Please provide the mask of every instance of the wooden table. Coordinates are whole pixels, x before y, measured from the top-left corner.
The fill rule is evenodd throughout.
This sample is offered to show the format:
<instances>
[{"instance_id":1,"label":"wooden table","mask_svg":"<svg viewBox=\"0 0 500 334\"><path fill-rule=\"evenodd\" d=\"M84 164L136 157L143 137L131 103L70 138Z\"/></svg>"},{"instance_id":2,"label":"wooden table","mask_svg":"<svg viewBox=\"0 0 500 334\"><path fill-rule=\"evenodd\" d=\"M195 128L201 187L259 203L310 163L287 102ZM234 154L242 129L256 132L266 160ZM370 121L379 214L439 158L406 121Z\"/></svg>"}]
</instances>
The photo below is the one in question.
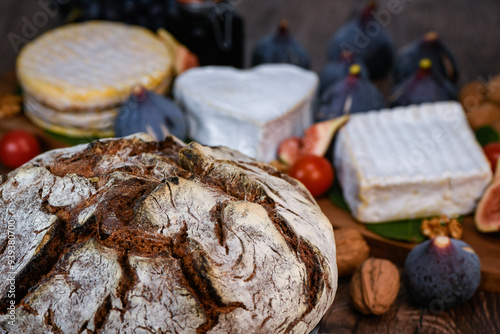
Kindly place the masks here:
<instances>
[{"instance_id":1,"label":"wooden table","mask_svg":"<svg viewBox=\"0 0 500 334\"><path fill-rule=\"evenodd\" d=\"M486 79L500 72L500 46L497 35L500 28L500 2L496 0L477 0L473 2L466 0L444 1L422 0L400 0L403 12L392 16L387 28L394 38L397 49L430 30L436 30L455 54L461 70L459 84L478 78ZM340 278L336 299L322 321L320 333L489 333L500 333L500 293L478 291L471 300L459 307L449 311L438 313L417 309L411 302L403 284L397 300L388 313L382 316L365 316L354 310L349 298L349 277ZM273 30L280 18L287 19L296 38L303 43L311 55L314 70L319 71L326 63L326 47L331 34L350 17L353 11L361 7L365 1L295 0L236 0L237 9L246 17L247 45L247 56L255 42L263 35ZM36 0L1 0L0 5L0 73L14 66L15 53L8 43L7 36L9 32L20 32L22 25L21 17L33 15L38 9ZM51 140L21 117L8 121L0 120L0 136L6 128L27 127L36 132L42 137L46 148L62 145ZM40 28L40 32L54 25L53 20ZM386 8L389 0L379 0L380 8ZM7 170L0 168L0 173Z\"/></svg>"}]
</instances>

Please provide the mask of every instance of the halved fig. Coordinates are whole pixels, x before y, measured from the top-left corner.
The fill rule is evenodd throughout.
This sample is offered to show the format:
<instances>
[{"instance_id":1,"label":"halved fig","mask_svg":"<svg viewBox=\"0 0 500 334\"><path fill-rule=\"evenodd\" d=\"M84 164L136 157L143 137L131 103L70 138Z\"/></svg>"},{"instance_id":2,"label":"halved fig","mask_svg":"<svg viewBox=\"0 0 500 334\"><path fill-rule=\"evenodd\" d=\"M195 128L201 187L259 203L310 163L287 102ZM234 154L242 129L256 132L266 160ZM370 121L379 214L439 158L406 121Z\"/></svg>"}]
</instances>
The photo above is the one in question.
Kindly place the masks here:
<instances>
[{"instance_id":1,"label":"halved fig","mask_svg":"<svg viewBox=\"0 0 500 334\"><path fill-rule=\"evenodd\" d=\"M301 157L307 155L324 156L337 130L348 121L348 115L343 115L343 116L314 124L305 131L303 137L291 137L283 141L278 148L278 154L279 160L289 165L293 165L293 163Z\"/></svg>"},{"instance_id":2,"label":"halved fig","mask_svg":"<svg viewBox=\"0 0 500 334\"><path fill-rule=\"evenodd\" d=\"M493 182L491 184L486 190L479 202L475 214L475 221L477 229L481 232L489 233L500 231L500 164L497 164Z\"/></svg>"}]
</instances>

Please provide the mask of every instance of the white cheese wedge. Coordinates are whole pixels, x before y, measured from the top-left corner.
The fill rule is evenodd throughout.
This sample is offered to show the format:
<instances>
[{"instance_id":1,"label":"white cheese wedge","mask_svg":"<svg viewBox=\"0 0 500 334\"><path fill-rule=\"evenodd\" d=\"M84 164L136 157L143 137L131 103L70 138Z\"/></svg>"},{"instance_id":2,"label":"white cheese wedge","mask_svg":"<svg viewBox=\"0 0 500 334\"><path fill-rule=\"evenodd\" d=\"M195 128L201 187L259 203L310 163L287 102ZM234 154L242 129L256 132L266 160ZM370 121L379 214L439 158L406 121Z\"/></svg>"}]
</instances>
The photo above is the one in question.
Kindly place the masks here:
<instances>
[{"instance_id":1,"label":"white cheese wedge","mask_svg":"<svg viewBox=\"0 0 500 334\"><path fill-rule=\"evenodd\" d=\"M349 206L354 217L361 222L370 223L425 217L437 215L459 215L471 213L492 177L490 166L467 121L462 107L457 102L439 102L370 112L352 115L349 121L339 133L335 144L334 161L345 199Z\"/></svg>"},{"instance_id":2,"label":"white cheese wedge","mask_svg":"<svg viewBox=\"0 0 500 334\"><path fill-rule=\"evenodd\" d=\"M312 123L312 113L311 108L318 82L318 76L314 73L292 65L274 64L258 66L249 70L240 70L228 67L202 67L189 70L176 79L174 90L174 94L177 101L187 113L190 127L189 137L203 144L213 146L227 146L259 160L268 162L275 159L278 146L287 137L302 135L304 130Z\"/></svg>"}]
</instances>

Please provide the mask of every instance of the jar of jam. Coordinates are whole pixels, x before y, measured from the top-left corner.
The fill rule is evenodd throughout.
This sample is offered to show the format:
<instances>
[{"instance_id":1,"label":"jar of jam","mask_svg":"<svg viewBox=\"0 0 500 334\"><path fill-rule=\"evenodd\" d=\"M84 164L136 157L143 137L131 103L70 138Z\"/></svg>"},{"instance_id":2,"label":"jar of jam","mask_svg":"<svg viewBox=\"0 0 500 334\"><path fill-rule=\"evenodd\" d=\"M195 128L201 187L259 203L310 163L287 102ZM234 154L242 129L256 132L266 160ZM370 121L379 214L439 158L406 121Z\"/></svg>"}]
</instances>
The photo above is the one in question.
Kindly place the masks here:
<instances>
[{"instance_id":1,"label":"jar of jam","mask_svg":"<svg viewBox=\"0 0 500 334\"><path fill-rule=\"evenodd\" d=\"M244 22L242 16L238 13L230 2L217 0L176 0L177 4L177 9L169 25L169 29L176 39L187 47L198 56L200 65L224 65L242 68L244 64Z\"/></svg>"}]
</instances>

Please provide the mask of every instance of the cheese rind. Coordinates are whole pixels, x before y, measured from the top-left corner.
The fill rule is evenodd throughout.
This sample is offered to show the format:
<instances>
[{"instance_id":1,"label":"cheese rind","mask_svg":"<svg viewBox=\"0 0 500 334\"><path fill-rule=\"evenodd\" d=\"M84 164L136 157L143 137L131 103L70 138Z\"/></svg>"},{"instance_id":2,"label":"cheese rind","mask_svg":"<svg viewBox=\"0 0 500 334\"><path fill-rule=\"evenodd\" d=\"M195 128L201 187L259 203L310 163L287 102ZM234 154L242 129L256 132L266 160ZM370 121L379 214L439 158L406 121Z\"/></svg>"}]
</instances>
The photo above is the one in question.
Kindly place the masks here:
<instances>
[{"instance_id":1,"label":"cheese rind","mask_svg":"<svg viewBox=\"0 0 500 334\"><path fill-rule=\"evenodd\" d=\"M206 145L214 146L219 145L238 150L258 160L269 161L275 159L279 143L288 137L301 135L312 122L311 108L318 82L317 74L292 65L280 64L258 66L249 70L239 70L228 67L206 67L191 69L176 79L174 90L175 98L187 113L190 126L189 137Z\"/></svg>"},{"instance_id":2,"label":"cheese rind","mask_svg":"<svg viewBox=\"0 0 500 334\"><path fill-rule=\"evenodd\" d=\"M456 102L440 102L383 110L351 115L350 120L339 133L335 146L334 161L345 199L349 206L354 217L361 222L372 223L425 217L437 215L459 215L471 213L492 177L491 168L484 154L468 124L462 107Z\"/></svg>"},{"instance_id":3,"label":"cheese rind","mask_svg":"<svg viewBox=\"0 0 500 334\"><path fill-rule=\"evenodd\" d=\"M67 110L97 108L106 108L122 102L129 96L131 87L140 84L149 89L155 89L171 76L173 61L170 57L166 46L159 40L155 34L144 28L115 22L91 21L83 23L71 24L60 27L46 33L24 47L17 60L17 76L24 90L43 103L62 111Z\"/></svg>"}]
</instances>

